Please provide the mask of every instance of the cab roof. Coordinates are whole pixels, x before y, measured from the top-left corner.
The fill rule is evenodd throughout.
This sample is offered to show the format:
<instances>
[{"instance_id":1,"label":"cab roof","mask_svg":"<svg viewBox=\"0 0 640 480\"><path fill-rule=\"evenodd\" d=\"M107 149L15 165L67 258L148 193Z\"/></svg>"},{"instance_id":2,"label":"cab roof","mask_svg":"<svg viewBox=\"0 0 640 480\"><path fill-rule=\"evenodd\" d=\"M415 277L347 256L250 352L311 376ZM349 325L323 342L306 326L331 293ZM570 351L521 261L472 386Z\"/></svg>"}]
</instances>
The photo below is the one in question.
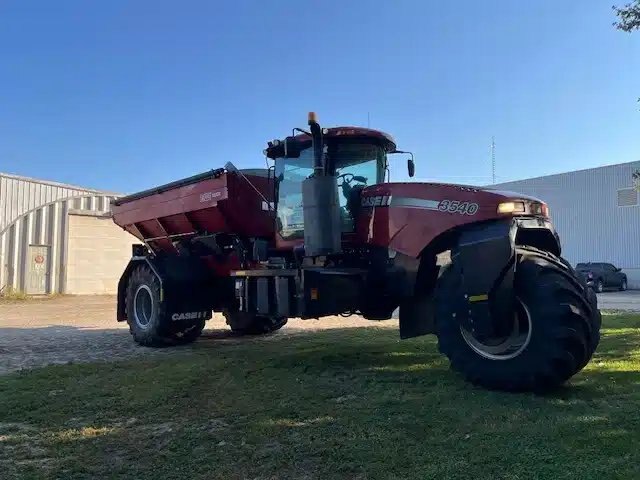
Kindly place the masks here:
<instances>
[{"instance_id":1,"label":"cab roof","mask_svg":"<svg viewBox=\"0 0 640 480\"><path fill-rule=\"evenodd\" d=\"M323 129L323 135L325 139L338 138L361 139L376 143L383 147L388 152L396 151L396 144L394 138L390 135L381 131L367 128L350 126L335 127ZM265 151L266 156L273 159L284 155L284 142L280 141L276 144L270 142L268 147ZM301 133L292 138L302 146L307 143L311 144L311 136L303 133Z\"/></svg>"}]
</instances>

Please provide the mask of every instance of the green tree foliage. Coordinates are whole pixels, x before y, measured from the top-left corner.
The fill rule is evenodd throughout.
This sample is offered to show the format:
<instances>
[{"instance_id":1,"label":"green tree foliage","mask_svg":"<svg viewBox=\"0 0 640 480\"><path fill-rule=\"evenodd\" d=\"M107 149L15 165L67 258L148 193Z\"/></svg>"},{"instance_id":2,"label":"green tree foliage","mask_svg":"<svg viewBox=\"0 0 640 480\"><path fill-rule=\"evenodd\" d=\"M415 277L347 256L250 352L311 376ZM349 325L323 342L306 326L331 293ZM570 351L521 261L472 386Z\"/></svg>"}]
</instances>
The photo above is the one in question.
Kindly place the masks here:
<instances>
[{"instance_id":1,"label":"green tree foliage","mask_svg":"<svg viewBox=\"0 0 640 480\"><path fill-rule=\"evenodd\" d=\"M634 1L624 5L623 7L612 6L618 19L613 25L618 29L627 32L640 29L640 0L634 0Z\"/></svg>"},{"instance_id":2,"label":"green tree foliage","mask_svg":"<svg viewBox=\"0 0 640 480\"><path fill-rule=\"evenodd\" d=\"M634 0L633 2L626 4L622 7L618 7L614 6L612 7L618 19L618 20L612 24L618 29L627 32L631 32L635 30L640 30L640 0ZM638 102L640 105L640 98L638 98Z\"/></svg>"}]
</instances>

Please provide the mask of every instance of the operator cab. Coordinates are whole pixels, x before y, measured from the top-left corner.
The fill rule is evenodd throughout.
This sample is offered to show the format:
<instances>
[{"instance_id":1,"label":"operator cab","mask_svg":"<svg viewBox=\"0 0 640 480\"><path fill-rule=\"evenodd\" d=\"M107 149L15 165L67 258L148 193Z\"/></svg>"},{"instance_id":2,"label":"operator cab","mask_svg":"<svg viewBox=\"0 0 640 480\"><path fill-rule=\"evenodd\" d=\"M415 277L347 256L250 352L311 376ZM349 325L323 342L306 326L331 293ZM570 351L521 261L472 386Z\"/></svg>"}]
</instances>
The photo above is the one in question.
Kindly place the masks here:
<instances>
[{"instance_id":1,"label":"operator cab","mask_svg":"<svg viewBox=\"0 0 640 480\"><path fill-rule=\"evenodd\" d=\"M387 154L395 151L395 143L392 137L379 131L354 127L324 128L323 161L328 175L335 176L337 182L341 229L342 233L354 232L356 215L360 202L360 193L365 187L384 182L387 169ZM314 174L314 157L311 136L303 134L288 138L283 142L273 141L266 151L267 156L275 160L275 191L277 219L277 231L284 241L304 239L303 202L302 187L303 181Z\"/></svg>"}]
</instances>

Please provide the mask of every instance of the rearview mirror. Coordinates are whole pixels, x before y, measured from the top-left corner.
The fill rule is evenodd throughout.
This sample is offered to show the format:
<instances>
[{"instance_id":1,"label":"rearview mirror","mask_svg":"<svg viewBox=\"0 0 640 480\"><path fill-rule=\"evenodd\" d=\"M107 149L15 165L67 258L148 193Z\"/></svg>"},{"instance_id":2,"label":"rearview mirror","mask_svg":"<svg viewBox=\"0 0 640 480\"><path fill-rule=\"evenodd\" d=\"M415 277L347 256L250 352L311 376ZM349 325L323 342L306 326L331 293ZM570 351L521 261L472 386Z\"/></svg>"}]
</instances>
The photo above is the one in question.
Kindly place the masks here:
<instances>
[{"instance_id":1,"label":"rearview mirror","mask_svg":"<svg viewBox=\"0 0 640 480\"><path fill-rule=\"evenodd\" d=\"M619 272L623 269L620 268L616 268L616 272Z\"/></svg>"},{"instance_id":2,"label":"rearview mirror","mask_svg":"<svg viewBox=\"0 0 640 480\"><path fill-rule=\"evenodd\" d=\"M413 177L415 173L415 164L413 159L411 158L410 157L407 161L407 165L408 173L409 177Z\"/></svg>"}]
</instances>

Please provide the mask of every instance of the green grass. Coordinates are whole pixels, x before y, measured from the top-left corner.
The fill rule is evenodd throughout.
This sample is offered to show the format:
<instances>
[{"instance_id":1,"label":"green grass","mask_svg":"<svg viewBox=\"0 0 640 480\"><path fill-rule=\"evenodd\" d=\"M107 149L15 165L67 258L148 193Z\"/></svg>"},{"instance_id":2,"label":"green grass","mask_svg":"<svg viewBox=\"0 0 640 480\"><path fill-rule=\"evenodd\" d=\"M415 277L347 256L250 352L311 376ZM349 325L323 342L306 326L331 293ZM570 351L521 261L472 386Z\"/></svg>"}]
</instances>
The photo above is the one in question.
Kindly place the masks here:
<instances>
[{"instance_id":1,"label":"green grass","mask_svg":"<svg viewBox=\"0 0 640 480\"><path fill-rule=\"evenodd\" d=\"M171 355L117 363L55 366L0 378L0 478L263 478L399 478L566 479L640 478L640 316L606 316L602 343L593 361L563 389L551 395L505 394L472 387L448 369L448 361L439 355L433 338L399 341L395 330L370 328L327 331L257 341L217 343L214 339L196 344L196 348Z\"/></svg>"}]
</instances>

